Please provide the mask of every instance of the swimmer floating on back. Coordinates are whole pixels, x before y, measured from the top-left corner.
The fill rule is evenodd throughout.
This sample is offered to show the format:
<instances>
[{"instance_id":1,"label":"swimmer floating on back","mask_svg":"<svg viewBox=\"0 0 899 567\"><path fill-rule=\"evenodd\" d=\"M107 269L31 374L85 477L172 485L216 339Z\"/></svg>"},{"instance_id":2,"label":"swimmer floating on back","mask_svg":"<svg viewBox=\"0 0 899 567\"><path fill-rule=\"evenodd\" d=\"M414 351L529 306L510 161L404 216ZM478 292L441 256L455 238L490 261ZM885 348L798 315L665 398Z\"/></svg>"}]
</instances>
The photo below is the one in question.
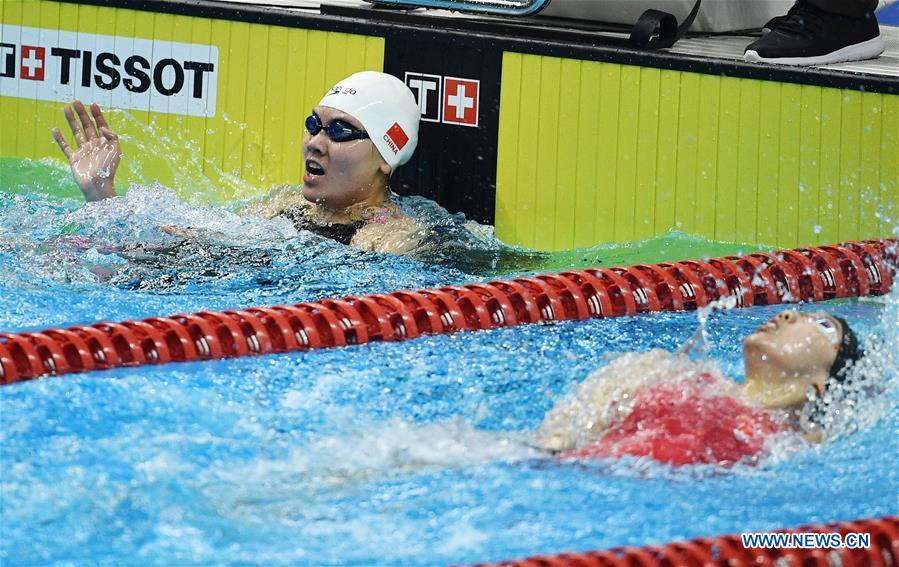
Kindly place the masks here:
<instances>
[{"instance_id":1,"label":"swimmer floating on back","mask_svg":"<svg viewBox=\"0 0 899 567\"><path fill-rule=\"evenodd\" d=\"M650 457L660 462L676 465L700 463L726 465L753 458L762 451L766 438L778 432L798 431L814 442L822 439L821 424L828 409L824 393L845 380L846 371L861 355L857 339L845 320L825 313L800 313L786 309L743 340L746 375L742 386L707 371L700 371L686 359L661 350L626 354L587 378L572 397L559 401L546 415L535 436L539 447L568 457Z\"/></svg>"},{"instance_id":2,"label":"swimmer floating on back","mask_svg":"<svg viewBox=\"0 0 899 567\"><path fill-rule=\"evenodd\" d=\"M250 208L244 212L269 218L283 216L291 220L298 230L306 230L364 250L402 254L416 246L421 228L390 199L389 179L394 170L410 159L417 145L420 112L413 95L401 80L384 73L367 71L351 75L330 90L306 119L302 148L305 171L302 187L284 187L273 191L269 201ZM90 113L77 99L72 106L66 106L64 112L76 143L76 149L71 148L58 128L53 129L53 136L68 160L73 174L87 201L95 201L116 196L114 178L122 155L118 137L110 128L97 103L90 105ZM179 229L169 228L172 233L180 233Z\"/></svg>"}]
</instances>

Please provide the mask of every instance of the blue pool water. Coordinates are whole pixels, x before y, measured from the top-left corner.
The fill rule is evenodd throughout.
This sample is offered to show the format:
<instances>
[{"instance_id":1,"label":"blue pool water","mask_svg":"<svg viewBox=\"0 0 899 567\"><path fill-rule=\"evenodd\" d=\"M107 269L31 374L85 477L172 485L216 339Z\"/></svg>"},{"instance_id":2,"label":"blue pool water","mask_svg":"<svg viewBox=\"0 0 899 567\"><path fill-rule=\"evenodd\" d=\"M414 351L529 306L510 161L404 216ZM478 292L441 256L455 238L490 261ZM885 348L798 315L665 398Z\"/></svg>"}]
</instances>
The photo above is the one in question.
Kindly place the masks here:
<instances>
[{"instance_id":1,"label":"blue pool water","mask_svg":"<svg viewBox=\"0 0 899 567\"><path fill-rule=\"evenodd\" d=\"M854 419L854 427L827 445L780 450L757 466L668 468L641 460L562 462L530 449L529 437L553 402L616 352L677 347L696 330L697 314L683 313L541 325L337 349L222 361L124 369L45 379L0 388L0 562L4 565L398 565L431 565L505 559L535 554L664 542L674 539L899 513L897 378L892 354L899 350L899 293L885 299L839 302L826 306L856 326L879 362L878 398ZM116 201L80 209L77 202L15 191L0 194L0 330L13 331L198 310L283 303L481 280L484 272L396 257L355 252L339 245L285 233L276 224L221 218L222 213L180 204L167 192L147 189ZM742 375L739 339L779 309L755 308L712 315L710 356L735 380ZM166 222L225 232L204 245L173 245L157 229ZM108 252L112 245L128 249L121 255Z\"/></svg>"}]
</instances>

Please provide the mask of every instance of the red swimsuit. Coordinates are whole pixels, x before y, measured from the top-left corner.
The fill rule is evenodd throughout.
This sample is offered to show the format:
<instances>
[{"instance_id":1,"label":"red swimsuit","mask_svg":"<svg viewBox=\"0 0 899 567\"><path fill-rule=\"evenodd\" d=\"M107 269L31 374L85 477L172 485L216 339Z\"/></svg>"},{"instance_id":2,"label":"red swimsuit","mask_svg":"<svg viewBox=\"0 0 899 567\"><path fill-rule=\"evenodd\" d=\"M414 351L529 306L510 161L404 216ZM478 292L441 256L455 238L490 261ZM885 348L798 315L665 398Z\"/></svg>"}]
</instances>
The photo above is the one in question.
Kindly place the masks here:
<instances>
[{"instance_id":1,"label":"red swimsuit","mask_svg":"<svg viewBox=\"0 0 899 567\"><path fill-rule=\"evenodd\" d=\"M650 457L660 462L677 466L702 463L707 464L730 465L761 452L766 438L785 428L764 411L753 409L726 395L712 391L711 387L717 379L707 372L696 378L643 387L637 391L634 408L622 421L613 424L600 439L579 449L565 453L562 457L620 457L625 455Z\"/></svg>"}]
</instances>

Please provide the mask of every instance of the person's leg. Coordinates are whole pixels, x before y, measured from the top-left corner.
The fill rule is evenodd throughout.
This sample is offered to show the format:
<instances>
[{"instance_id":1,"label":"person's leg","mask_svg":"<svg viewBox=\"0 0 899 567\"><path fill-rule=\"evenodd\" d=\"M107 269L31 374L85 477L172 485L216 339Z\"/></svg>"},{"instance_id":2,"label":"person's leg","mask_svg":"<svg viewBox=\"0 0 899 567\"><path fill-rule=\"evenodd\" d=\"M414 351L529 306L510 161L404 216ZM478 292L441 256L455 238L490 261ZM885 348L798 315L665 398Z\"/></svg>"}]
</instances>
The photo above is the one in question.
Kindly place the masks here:
<instances>
[{"instance_id":1,"label":"person's leg","mask_svg":"<svg viewBox=\"0 0 899 567\"><path fill-rule=\"evenodd\" d=\"M807 3L814 5L825 11L843 16L861 18L873 13L878 6L878 0L807 0Z\"/></svg>"}]
</instances>

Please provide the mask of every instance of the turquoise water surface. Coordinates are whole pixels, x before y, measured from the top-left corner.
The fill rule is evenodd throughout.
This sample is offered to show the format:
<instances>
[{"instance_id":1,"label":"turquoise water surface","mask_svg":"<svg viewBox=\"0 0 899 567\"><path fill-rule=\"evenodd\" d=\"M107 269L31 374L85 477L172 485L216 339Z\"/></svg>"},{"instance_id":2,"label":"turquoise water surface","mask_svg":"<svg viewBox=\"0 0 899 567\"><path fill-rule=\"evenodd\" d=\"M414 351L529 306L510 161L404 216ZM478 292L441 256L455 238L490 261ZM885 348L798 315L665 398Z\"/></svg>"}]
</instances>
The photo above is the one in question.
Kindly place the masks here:
<instances>
[{"instance_id":1,"label":"turquoise water surface","mask_svg":"<svg viewBox=\"0 0 899 567\"><path fill-rule=\"evenodd\" d=\"M643 460L564 462L532 450L529 437L553 402L617 352L655 348L675 349L697 329L695 312L539 325L318 351L221 361L122 369L43 379L0 388L0 562L4 565L429 565L505 559L536 554L663 542L675 539L899 513L897 390L894 353L899 349L899 295L887 298L834 302L824 307L848 319L859 331L872 359L867 378L878 395L855 410L834 440L818 447L798 443L776 450L756 466L670 468ZM0 330L7 332L192 311L278 304L483 280L498 275L597 263L613 264L731 253L753 248L707 242L675 234L642 243L548 255L505 249L483 232L439 262L365 253L299 233L280 221L246 220L219 209L184 204L162 188L135 188L126 197L84 207L76 200L39 190L57 174L51 166L23 163L17 167L37 169L36 180L7 184L0 193ZM740 339L780 309L754 308L712 314L709 357L736 381L743 375ZM188 242L160 232L161 224L196 227L204 235Z\"/></svg>"}]
</instances>

